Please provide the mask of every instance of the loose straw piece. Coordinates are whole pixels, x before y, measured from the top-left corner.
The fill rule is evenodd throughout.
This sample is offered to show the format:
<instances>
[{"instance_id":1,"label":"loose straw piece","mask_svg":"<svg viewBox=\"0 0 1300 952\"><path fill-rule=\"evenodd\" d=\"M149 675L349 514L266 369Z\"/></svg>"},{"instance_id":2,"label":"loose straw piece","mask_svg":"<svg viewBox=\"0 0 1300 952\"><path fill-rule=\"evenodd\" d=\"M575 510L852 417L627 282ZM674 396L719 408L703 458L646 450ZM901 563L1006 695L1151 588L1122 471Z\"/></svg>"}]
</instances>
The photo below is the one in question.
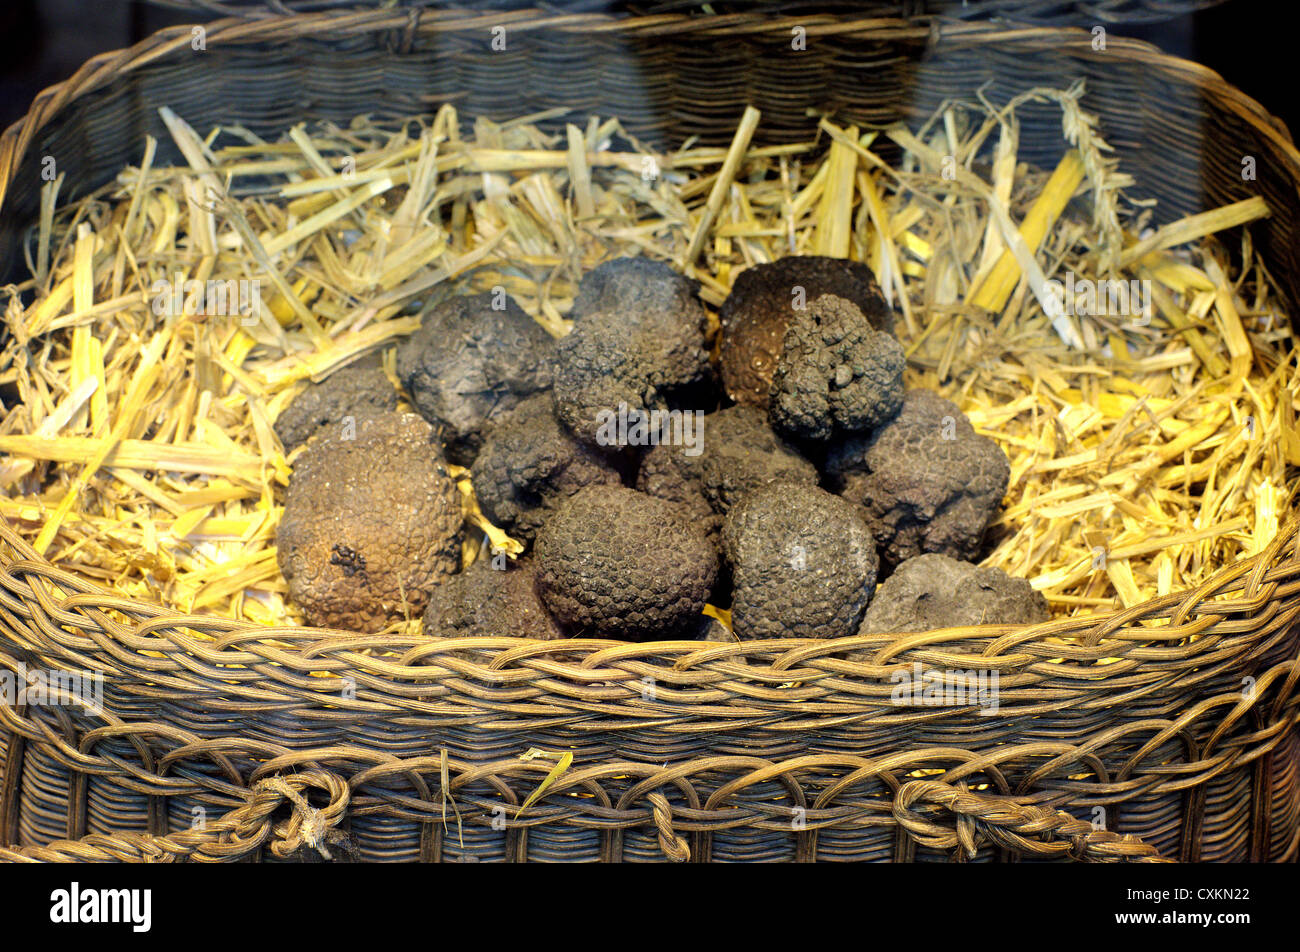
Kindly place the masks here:
<instances>
[{"instance_id":1,"label":"loose straw piece","mask_svg":"<svg viewBox=\"0 0 1300 952\"><path fill-rule=\"evenodd\" d=\"M1078 151L1070 150L1063 157L1022 223L1016 234L1029 254L1033 255L1083 180L1084 166ZM977 287L973 287L967 298L967 303L1001 313L1011 295L1022 272L1022 254L1018 255L1011 247L1003 252L986 279Z\"/></svg>"},{"instance_id":2,"label":"loose straw piece","mask_svg":"<svg viewBox=\"0 0 1300 952\"><path fill-rule=\"evenodd\" d=\"M684 270L692 268L707 238L714 221L725 200L726 196L738 170L761 117L760 111L748 105L743 114L716 180L685 252L678 260L678 266Z\"/></svg>"},{"instance_id":3,"label":"loose straw piece","mask_svg":"<svg viewBox=\"0 0 1300 952\"><path fill-rule=\"evenodd\" d=\"M1263 198L1257 196L1230 205L1186 217L1161 227L1148 237L1125 249L1120 255L1120 266L1124 267L1144 257L1150 252L1174 247L1202 237L1245 224L1268 215L1269 209Z\"/></svg>"}]
</instances>

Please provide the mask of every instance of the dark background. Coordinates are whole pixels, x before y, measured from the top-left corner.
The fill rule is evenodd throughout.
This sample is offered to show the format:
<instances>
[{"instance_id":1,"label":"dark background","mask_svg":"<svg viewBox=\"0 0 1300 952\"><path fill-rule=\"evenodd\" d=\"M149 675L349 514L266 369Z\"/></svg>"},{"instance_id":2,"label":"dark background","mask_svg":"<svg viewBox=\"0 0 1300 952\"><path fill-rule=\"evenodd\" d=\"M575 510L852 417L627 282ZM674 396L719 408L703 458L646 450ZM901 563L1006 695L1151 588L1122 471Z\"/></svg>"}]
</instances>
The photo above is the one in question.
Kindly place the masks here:
<instances>
[{"instance_id":1,"label":"dark background","mask_svg":"<svg viewBox=\"0 0 1300 952\"><path fill-rule=\"evenodd\" d=\"M141 0L0 0L0 129L24 116L33 97L43 88L64 79L96 53L126 47L165 26L202 20L207 16L154 6ZM1136 37L1152 42L1169 52L1203 63L1255 98L1294 130L1300 127L1300 107L1295 90L1296 52L1287 22L1291 4L1251 0L1230 0L1219 6L1157 25L1106 25L1109 33ZM474 6L474 0L464 0L462 6ZM584 1L584 9L599 5ZM551 0L553 7L564 3Z\"/></svg>"}]
</instances>

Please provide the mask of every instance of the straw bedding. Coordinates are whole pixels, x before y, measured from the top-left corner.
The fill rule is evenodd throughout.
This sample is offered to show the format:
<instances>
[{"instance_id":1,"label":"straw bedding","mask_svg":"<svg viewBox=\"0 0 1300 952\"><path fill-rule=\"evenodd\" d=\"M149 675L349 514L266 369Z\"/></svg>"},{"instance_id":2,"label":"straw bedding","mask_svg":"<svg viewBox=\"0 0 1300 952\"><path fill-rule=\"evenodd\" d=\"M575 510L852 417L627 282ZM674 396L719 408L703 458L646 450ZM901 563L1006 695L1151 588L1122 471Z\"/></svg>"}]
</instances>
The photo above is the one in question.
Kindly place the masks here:
<instances>
[{"instance_id":1,"label":"straw bedding","mask_svg":"<svg viewBox=\"0 0 1300 952\"><path fill-rule=\"evenodd\" d=\"M1259 198L1152 228L1150 207L1128 199L1097 122L1078 107L1081 88L1036 90L1000 109L983 102L948 103L923 128L863 130L810 119L808 142L751 149L760 114L747 111L729 148L649 152L611 119L593 118L555 135L541 130L546 114L463 128L453 108L401 124L297 127L269 143L236 126L199 133L164 109L164 119L186 162L165 168L148 141L142 162L79 203L59 204L60 180L48 184L26 249L32 278L6 289L9 337L0 360L0 393L17 395L0 418L0 512L50 560L129 596L273 625L299 621L277 570L273 539L291 465L271 425L304 382L378 350L392 375L391 344L417 327L420 310L456 293L503 288L552 335L563 336L578 279L601 260L628 253L662 258L701 281L705 303L715 311L741 269L789 254L826 254L869 262L898 311L909 385L933 388L951 399L1011 458L1012 482L984 562L1029 579L1060 615L1131 604L1196 585L1222 566L1264 548L1295 499L1300 368L1294 337L1246 226L1228 247L1216 235L1269 214ZM1055 170L1018 163L1016 108L1029 98L1057 104L1070 149ZM483 519L461 470L470 562L482 537L515 553L520 547ZM1111 282L1089 300L1090 282Z\"/></svg>"}]
</instances>

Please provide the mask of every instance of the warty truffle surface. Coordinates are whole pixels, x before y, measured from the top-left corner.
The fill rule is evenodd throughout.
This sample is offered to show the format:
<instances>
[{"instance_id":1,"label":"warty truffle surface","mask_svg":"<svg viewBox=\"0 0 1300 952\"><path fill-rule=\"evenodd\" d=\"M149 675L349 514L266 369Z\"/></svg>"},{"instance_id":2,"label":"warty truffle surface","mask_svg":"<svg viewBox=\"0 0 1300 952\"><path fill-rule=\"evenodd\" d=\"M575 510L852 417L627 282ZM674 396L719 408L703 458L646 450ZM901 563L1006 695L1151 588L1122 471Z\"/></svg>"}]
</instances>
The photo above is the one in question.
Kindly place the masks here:
<instances>
[{"instance_id":1,"label":"warty truffle surface","mask_svg":"<svg viewBox=\"0 0 1300 952\"><path fill-rule=\"evenodd\" d=\"M678 395L703 387L713 378L705 341L708 316L695 294L695 285L665 265L633 259L619 259L594 270L584 280L577 299L583 309L569 334L558 341L554 389L555 406L559 419L579 440L610 453L627 449L608 441L608 422L619 415L647 417L653 410L670 410Z\"/></svg>"},{"instance_id":2,"label":"warty truffle surface","mask_svg":"<svg viewBox=\"0 0 1300 952\"><path fill-rule=\"evenodd\" d=\"M793 314L784 334L784 341L771 386L770 416L774 429L791 439L826 442L836 433L868 431L894 418L901 407L904 393L903 376L905 361L902 347L892 334L876 330L852 301L825 294Z\"/></svg>"},{"instance_id":3,"label":"warty truffle surface","mask_svg":"<svg viewBox=\"0 0 1300 952\"><path fill-rule=\"evenodd\" d=\"M893 334L893 314L867 264L825 256L789 256L749 268L738 275L719 313L721 328L720 366L723 385L731 399L738 403L768 407L772 380L783 345L786 328L795 311L795 304L809 302L827 293L853 302L876 329Z\"/></svg>"},{"instance_id":4,"label":"warty truffle surface","mask_svg":"<svg viewBox=\"0 0 1300 952\"><path fill-rule=\"evenodd\" d=\"M859 506L812 485L779 482L762 486L745 495L728 515L723 530L724 547L734 583L731 617L734 631L741 640L795 637L832 638L854 634L875 588L878 566L874 542Z\"/></svg>"},{"instance_id":5,"label":"warty truffle surface","mask_svg":"<svg viewBox=\"0 0 1300 952\"><path fill-rule=\"evenodd\" d=\"M620 484L619 472L599 453L574 439L557 421L549 394L538 394L524 400L490 430L470 470L472 486L482 511L493 523L521 542L530 542L557 506L570 496L587 485Z\"/></svg>"},{"instance_id":6,"label":"warty truffle surface","mask_svg":"<svg viewBox=\"0 0 1300 952\"><path fill-rule=\"evenodd\" d=\"M278 562L293 601L313 625L373 633L408 613L415 618L423 611L429 591L459 568L461 513L459 491L447 471L430 424L415 414L395 412L356 419L354 433L347 425L330 425L308 444L294 464L276 537Z\"/></svg>"},{"instance_id":7,"label":"warty truffle surface","mask_svg":"<svg viewBox=\"0 0 1300 952\"><path fill-rule=\"evenodd\" d=\"M559 622L587 637L607 637L638 641L691 637L698 630L699 618L717 576L717 553L702 530L688 521L673 504L621 486L589 486L567 500L539 532L535 550L538 567L538 592Z\"/></svg>"},{"instance_id":8,"label":"warty truffle surface","mask_svg":"<svg viewBox=\"0 0 1300 952\"><path fill-rule=\"evenodd\" d=\"M563 637L564 633L543 604L536 591L536 566L529 558L514 562L503 558L503 568L494 567L492 556L483 556L462 572L432 589L424 616L424 634L434 637L515 637L539 640L550 640Z\"/></svg>"},{"instance_id":9,"label":"warty truffle surface","mask_svg":"<svg viewBox=\"0 0 1300 952\"><path fill-rule=\"evenodd\" d=\"M419 329L403 342L397 349L397 371L419 413L442 432L449 460L467 466L477 452L487 428L531 394L548 389L552 383L555 342L551 335L518 306L512 298L497 291L452 298L425 312Z\"/></svg>"},{"instance_id":10,"label":"warty truffle surface","mask_svg":"<svg viewBox=\"0 0 1300 952\"><path fill-rule=\"evenodd\" d=\"M976 433L969 421L953 403L928 390L910 390L897 417L868 436L850 438L833 447L826 460L827 481L836 492L866 508L869 524L886 562L893 566L922 553L934 552L969 561L978 557L986 528L995 517L1008 486L1010 471L1008 459L994 441Z\"/></svg>"},{"instance_id":11,"label":"warty truffle surface","mask_svg":"<svg viewBox=\"0 0 1300 952\"><path fill-rule=\"evenodd\" d=\"M304 443L323 427L344 422L346 418L395 410L398 404L398 393L382 368L380 354L374 353L336 370L319 382L311 383L288 404L275 420L273 427L286 452Z\"/></svg>"},{"instance_id":12,"label":"warty truffle surface","mask_svg":"<svg viewBox=\"0 0 1300 952\"><path fill-rule=\"evenodd\" d=\"M702 491L716 513L724 514L750 490L777 481L797 482L815 487L818 478L816 467L773 431L764 412L755 406L736 405L705 416L704 450L698 467Z\"/></svg>"}]
</instances>

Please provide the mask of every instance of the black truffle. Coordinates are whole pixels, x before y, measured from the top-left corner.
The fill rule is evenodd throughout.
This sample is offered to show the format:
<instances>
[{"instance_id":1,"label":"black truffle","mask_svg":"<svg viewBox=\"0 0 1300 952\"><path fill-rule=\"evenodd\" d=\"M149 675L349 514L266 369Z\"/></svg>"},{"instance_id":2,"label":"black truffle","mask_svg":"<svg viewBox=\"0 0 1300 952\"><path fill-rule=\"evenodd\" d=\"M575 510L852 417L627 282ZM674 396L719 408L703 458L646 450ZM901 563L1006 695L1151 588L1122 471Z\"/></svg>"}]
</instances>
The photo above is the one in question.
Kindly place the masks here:
<instances>
[{"instance_id":1,"label":"black truffle","mask_svg":"<svg viewBox=\"0 0 1300 952\"><path fill-rule=\"evenodd\" d=\"M274 429L286 452L304 443L322 427L365 415L395 410L398 403L397 392L382 368L380 354L373 353L336 370L322 381L311 384L292 400L275 420Z\"/></svg>"},{"instance_id":2,"label":"black truffle","mask_svg":"<svg viewBox=\"0 0 1300 952\"><path fill-rule=\"evenodd\" d=\"M551 387L555 346L552 336L502 291L452 298L427 311L418 330L397 348L397 371L419 413L441 430L450 461L467 466L476 454L488 426L528 396Z\"/></svg>"},{"instance_id":3,"label":"black truffle","mask_svg":"<svg viewBox=\"0 0 1300 952\"><path fill-rule=\"evenodd\" d=\"M707 386L712 374L706 347L707 314L696 296L696 285L663 264L635 259L618 259L596 269L584 279L577 298L581 311L570 333L558 342L554 391L557 414L564 425L583 442L613 453L622 448L610 425L622 416L649 420L651 412L671 410L681 394Z\"/></svg>"},{"instance_id":4,"label":"black truffle","mask_svg":"<svg viewBox=\"0 0 1300 952\"><path fill-rule=\"evenodd\" d=\"M743 641L749 639L794 637L833 638L854 634L875 588L878 566L874 543L860 507L814 486L797 483L774 483L749 491L729 513L723 529L723 542L734 580L731 616L734 632Z\"/></svg>"},{"instance_id":5,"label":"black truffle","mask_svg":"<svg viewBox=\"0 0 1300 952\"><path fill-rule=\"evenodd\" d=\"M649 311L670 314L682 313L697 303L699 283L682 275L665 262L643 257L621 257L602 263L587 273L582 279L569 316L576 321L588 314L607 311L626 312Z\"/></svg>"},{"instance_id":6,"label":"black truffle","mask_svg":"<svg viewBox=\"0 0 1300 952\"><path fill-rule=\"evenodd\" d=\"M860 634L931 631L935 629L990 624L1032 624L1048 620L1050 615L1045 598L1024 579L1011 577L998 568L979 566L934 553L907 559L879 586L858 630Z\"/></svg>"},{"instance_id":7,"label":"black truffle","mask_svg":"<svg viewBox=\"0 0 1300 952\"><path fill-rule=\"evenodd\" d=\"M827 441L837 432L861 432L875 428L893 418L902 406L905 359L901 346L892 334L876 330L852 301L825 294L791 316L771 387L770 418L775 430L792 439Z\"/></svg>"},{"instance_id":8,"label":"black truffle","mask_svg":"<svg viewBox=\"0 0 1300 952\"><path fill-rule=\"evenodd\" d=\"M538 592L557 620L589 637L609 637L636 641L689 638L698 632L699 617L717 576L717 553L703 531L683 517L673 504L621 486L589 486L567 500L538 533L535 550L538 567Z\"/></svg>"},{"instance_id":9,"label":"black truffle","mask_svg":"<svg viewBox=\"0 0 1300 952\"><path fill-rule=\"evenodd\" d=\"M654 497L676 504L683 517L701 526L712 538L716 538L722 521L704 494L702 479L702 456L685 455L682 447L669 445L654 446L642 456L636 478L636 489Z\"/></svg>"},{"instance_id":10,"label":"black truffle","mask_svg":"<svg viewBox=\"0 0 1300 952\"><path fill-rule=\"evenodd\" d=\"M494 566L492 556L480 558L466 570L437 586L431 591L424 617L424 634L437 637L495 636L548 640L564 637L564 633L542 603L535 590L536 570L530 559L513 562L502 557L500 568Z\"/></svg>"},{"instance_id":11,"label":"black truffle","mask_svg":"<svg viewBox=\"0 0 1300 952\"><path fill-rule=\"evenodd\" d=\"M897 418L865 437L853 437L832 448L826 463L829 486L850 500L864 506L884 562L893 566L922 553L935 552L970 561L977 558L986 528L995 515L1008 486L1010 467L1004 452L990 439L976 434L969 421L953 403L928 390L908 390Z\"/></svg>"},{"instance_id":12,"label":"black truffle","mask_svg":"<svg viewBox=\"0 0 1300 952\"><path fill-rule=\"evenodd\" d=\"M620 475L602 455L575 440L556 420L549 394L535 394L520 403L490 430L470 470L471 480L480 509L496 525L520 541L531 541L556 506L585 486L597 484L620 485Z\"/></svg>"},{"instance_id":13,"label":"black truffle","mask_svg":"<svg viewBox=\"0 0 1300 952\"><path fill-rule=\"evenodd\" d=\"M421 614L432 587L457 571L460 561L461 508L459 491L444 466L440 448L428 423L415 414L396 412L358 418L354 432L340 423L327 426L306 446L293 468L276 537L278 563L292 598L312 624L375 633L391 621Z\"/></svg>"},{"instance_id":14,"label":"black truffle","mask_svg":"<svg viewBox=\"0 0 1300 952\"><path fill-rule=\"evenodd\" d=\"M750 406L734 406L706 416L704 420L704 452L698 465L702 491L716 513L724 514L749 491L775 481L795 482L815 486L817 482L817 468L773 431L763 410Z\"/></svg>"},{"instance_id":15,"label":"black truffle","mask_svg":"<svg viewBox=\"0 0 1300 952\"><path fill-rule=\"evenodd\" d=\"M773 432L763 411L753 406L733 406L704 416L699 426L698 453L686 453L683 447L666 445L653 447L642 456L636 480L637 489L678 505L682 512L703 527L716 542L724 514L734 501L753 487L783 479L815 485L818 477L815 466Z\"/></svg>"},{"instance_id":16,"label":"black truffle","mask_svg":"<svg viewBox=\"0 0 1300 952\"><path fill-rule=\"evenodd\" d=\"M798 312L794 308L828 293L855 303L875 329L892 334L893 315L867 264L823 256L789 256L768 264L757 265L739 274L719 314L722 330L720 357L722 382L731 400L740 403L768 407L772 379L781 353L788 321Z\"/></svg>"}]
</instances>

